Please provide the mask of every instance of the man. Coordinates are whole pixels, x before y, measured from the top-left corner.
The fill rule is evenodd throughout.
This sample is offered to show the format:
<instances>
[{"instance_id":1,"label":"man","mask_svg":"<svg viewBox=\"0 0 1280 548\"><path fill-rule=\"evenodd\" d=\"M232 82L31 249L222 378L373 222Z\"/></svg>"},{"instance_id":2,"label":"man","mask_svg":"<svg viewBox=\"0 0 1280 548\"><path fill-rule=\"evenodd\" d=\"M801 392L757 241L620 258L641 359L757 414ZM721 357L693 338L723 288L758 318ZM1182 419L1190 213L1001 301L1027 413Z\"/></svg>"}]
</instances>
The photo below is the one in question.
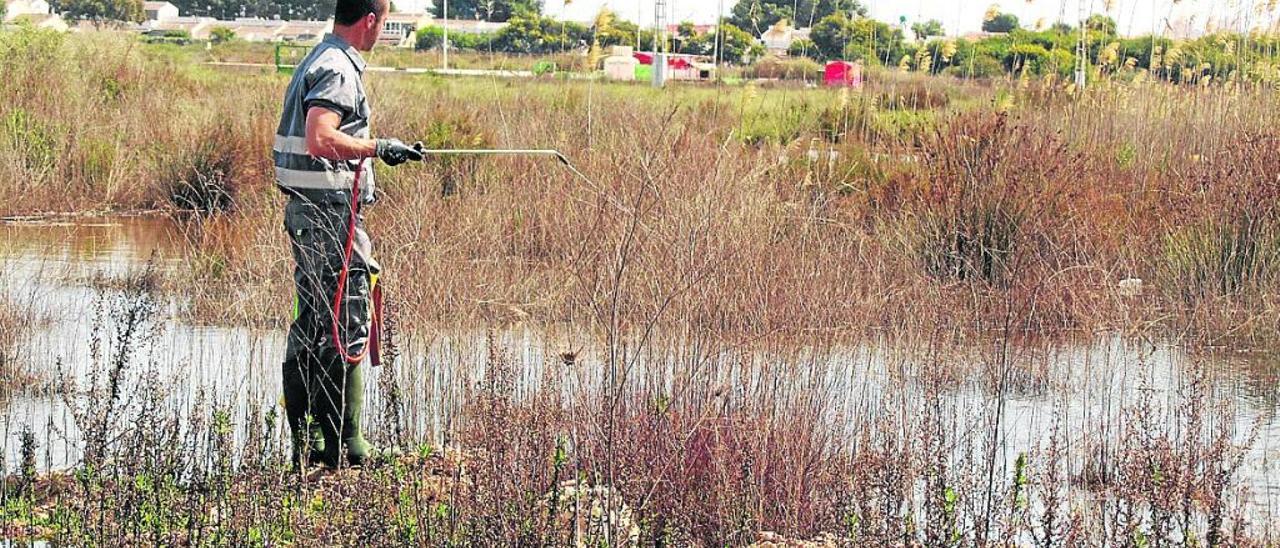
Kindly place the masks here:
<instances>
[{"instance_id":1,"label":"man","mask_svg":"<svg viewBox=\"0 0 1280 548\"><path fill-rule=\"evenodd\" d=\"M358 360L369 340L370 277L379 271L357 207L374 202L374 180L370 158L378 158L390 166L421 160L420 144L413 148L396 139L369 139L369 109L362 78L366 65L359 51L370 51L377 41L389 6L389 0L337 0L333 33L326 36L297 67L286 92L282 116L273 147L277 185L289 197L284 220L295 262L294 280L297 293L282 372L285 406L293 443L292 459L296 467L315 460L329 467L339 467L344 453L349 464L362 465L373 455L360 430L363 385ZM354 247L336 326L333 309L349 236L354 238ZM353 200L353 184L359 181L359 196ZM354 234L348 230L352 215L356 215Z\"/></svg>"}]
</instances>

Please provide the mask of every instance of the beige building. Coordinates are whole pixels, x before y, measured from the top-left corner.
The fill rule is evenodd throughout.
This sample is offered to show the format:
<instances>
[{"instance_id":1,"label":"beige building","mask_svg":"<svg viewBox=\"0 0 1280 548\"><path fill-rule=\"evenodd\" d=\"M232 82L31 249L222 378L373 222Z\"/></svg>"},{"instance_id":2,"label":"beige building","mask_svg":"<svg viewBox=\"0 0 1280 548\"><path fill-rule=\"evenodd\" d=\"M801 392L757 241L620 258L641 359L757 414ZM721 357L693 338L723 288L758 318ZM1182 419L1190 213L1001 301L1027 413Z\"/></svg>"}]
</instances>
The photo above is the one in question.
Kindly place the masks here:
<instances>
[{"instance_id":1,"label":"beige building","mask_svg":"<svg viewBox=\"0 0 1280 548\"><path fill-rule=\"evenodd\" d=\"M224 28L230 30L236 39L248 41L271 42L318 42L324 35L332 30L332 21L292 21L252 18L241 18L227 21L206 17L177 17L163 20L147 21L141 29L145 34L160 35L170 32L184 32L194 40L209 40L215 29Z\"/></svg>"},{"instance_id":2,"label":"beige building","mask_svg":"<svg viewBox=\"0 0 1280 548\"><path fill-rule=\"evenodd\" d=\"M793 43L798 40L810 38L810 29L806 28L802 29L793 28L787 20L781 20L761 35L760 39L769 54L785 55Z\"/></svg>"},{"instance_id":3,"label":"beige building","mask_svg":"<svg viewBox=\"0 0 1280 548\"><path fill-rule=\"evenodd\" d=\"M7 20L13 24L25 24L35 28L64 32L69 31L69 26L59 15L46 13L47 14L23 14Z\"/></svg>"},{"instance_id":4,"label":"beige building","mask_svg":"<svg viewBox=\"0 0 1280 548\"><path fill-rule=\"evenodd\" d=\"M278 32L274 38L278 41L312 43L317 42L327 33L332 32L333 20L326 21L286 21L284 25Z\"/></svg>"},{"instance_id":5,"label":"beige building","mask_svg":"<svg viewBox=\"0 0 1280 548\"><path fill-rule=\"evenodd\" d=\"M443 28L447 28L450 32L456 32L478 34L491 34L497 32L508 25L505 21L501 23L475 20L453 19L436 19L428 21L430 25Z\"/></svg>"},{"instance_id":6,"label":"beige building","mask_svg":"<svg viewBox=\"0 0 1280 548\"><path fill-rule=\"evenodd\" d=\"M147 1L142 4L147 21L163 21L178 18L180 14L178 8L173 4L169 2Z\"/></svg>"},{"instance_id":7,"label":"beige building","mask_svg":"<svg viewBox=\"0 0 1280 548\"><path fill-rule=\"evenodd\" d=\"M384 22L383 30L379 40L379 44L400 47L412 47L417 30L431 24L431 19L426 13L402 12L393 12L388 14Z\"/></svg>"},{"instance_id":8,"label":"beige building","mask_svg":"<svg viewBox=\"0 0 1280 548\"><path fill-rule=\"evenodd\" d=\"M3 22L10 22L20 17L32 15L47 15L51 13L50 4L45 0L5 0L5 9Z\"/></svg>"},{"instance_id":9,"label":"beige building","mask_svg":"<svg viewBox=\"0 0 1280 548\"><path fill-rule=\"evenodd\" d=\"M237 39L248 41L275 41L277 36L286 26L286 21L280 20L253 18L239 18L229 21L216 21L212 24L212 28L224 27L231 30Z\"/></svg>"},{"instance_id":10,"label":"beige building","mask_svg":"<svg viewBox=\"0 0 1280 548\"><path fill-rule=\"evenodd\" d=\"M611 50L611 54L605 58L603 63L605 77L610 80L623 81L633 81L636 77L636 70L640 63L635 57L632 47L628 46L613 46Z\"/></svg>"},{"instance_id":11,"label":"beige building","mask_svg":"<svg viewBox=\"0 0 1280 548\"><path fill-rule=\"evenodd\" d=\"M219 22L215 19L208 17L192 17L188 16L159 21L148 21L143 27L144 33L155 35L162 35L169 32L184 32L196 40L206 40L210 38L210 32L215 26L219 26Z\"/></svg>"}]
</instances>

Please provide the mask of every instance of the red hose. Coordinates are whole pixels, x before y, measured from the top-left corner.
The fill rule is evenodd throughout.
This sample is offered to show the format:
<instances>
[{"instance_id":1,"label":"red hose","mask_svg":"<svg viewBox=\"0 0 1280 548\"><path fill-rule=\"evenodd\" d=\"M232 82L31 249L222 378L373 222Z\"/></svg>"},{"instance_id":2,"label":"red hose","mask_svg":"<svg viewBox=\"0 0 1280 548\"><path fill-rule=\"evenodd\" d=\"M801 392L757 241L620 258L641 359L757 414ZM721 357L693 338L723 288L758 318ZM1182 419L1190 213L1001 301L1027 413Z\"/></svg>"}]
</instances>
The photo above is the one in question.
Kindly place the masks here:
<instances>
[{"instance_id":1,"label":"red hose","mask_svg":"<svg viewBox=\"0 0 1280 548\"><path fill-rule=\"evenodd\" d=\"M360 364L368 354L371 345L366 342L362 351L356 355L348 354L346 344L342 341L340 331L342 306L342 302L345 295L346 283L349 276L357 223L357 212L360 196L360 178L367 160L362 160L359 165L355 174L352 187L352 196L343 261L338 278L337 289L334 296L333 309L332 336L339 355L349 364ZM370 339L372 339L373 323L375 319L371 317L370 326Z\"/></svg>"}]
</instances>

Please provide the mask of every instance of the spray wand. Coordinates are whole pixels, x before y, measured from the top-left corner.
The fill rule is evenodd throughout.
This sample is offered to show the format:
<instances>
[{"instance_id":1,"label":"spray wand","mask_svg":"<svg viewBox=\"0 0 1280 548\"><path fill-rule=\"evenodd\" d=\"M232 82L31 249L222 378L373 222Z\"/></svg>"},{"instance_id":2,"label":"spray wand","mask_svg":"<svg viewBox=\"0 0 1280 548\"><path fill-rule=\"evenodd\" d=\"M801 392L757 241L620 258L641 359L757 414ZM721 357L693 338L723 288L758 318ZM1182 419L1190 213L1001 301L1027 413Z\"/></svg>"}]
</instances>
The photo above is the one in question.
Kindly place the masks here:
<instances>
[{"instance_id":1,"label":"spray wand","mask_svg":"<svg viewBox=\"0 0 1280 548\"><path fill-rule=\"evenodd\" d=\"M428 149L422 148L415 144L415 149L425 156L544 156L553 157L578 177L595 187L595 183L576 168L566 155L555 149Z\"/></svg>"}]
</instances>

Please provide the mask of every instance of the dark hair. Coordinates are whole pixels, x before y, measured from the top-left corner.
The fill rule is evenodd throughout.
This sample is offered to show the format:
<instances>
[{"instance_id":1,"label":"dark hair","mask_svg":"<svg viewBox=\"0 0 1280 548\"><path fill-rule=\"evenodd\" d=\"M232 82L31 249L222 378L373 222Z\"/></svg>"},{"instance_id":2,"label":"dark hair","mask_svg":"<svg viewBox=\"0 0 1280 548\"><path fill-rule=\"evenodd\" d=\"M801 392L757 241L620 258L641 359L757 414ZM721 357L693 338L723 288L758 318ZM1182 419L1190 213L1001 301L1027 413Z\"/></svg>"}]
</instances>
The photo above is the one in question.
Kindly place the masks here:
<instances>
[{"instance_id":1,"label":"dark hair","mask_svg":"<svg viewBox=\"0 0 1280 548\"><path fill-rule=\"evenodd\" d=\"M367 15L373 13L377 13L380 2L377 0L337 0L335 7L335 24L346 26L354 24Z\"/></svg>"}]
</instances>

